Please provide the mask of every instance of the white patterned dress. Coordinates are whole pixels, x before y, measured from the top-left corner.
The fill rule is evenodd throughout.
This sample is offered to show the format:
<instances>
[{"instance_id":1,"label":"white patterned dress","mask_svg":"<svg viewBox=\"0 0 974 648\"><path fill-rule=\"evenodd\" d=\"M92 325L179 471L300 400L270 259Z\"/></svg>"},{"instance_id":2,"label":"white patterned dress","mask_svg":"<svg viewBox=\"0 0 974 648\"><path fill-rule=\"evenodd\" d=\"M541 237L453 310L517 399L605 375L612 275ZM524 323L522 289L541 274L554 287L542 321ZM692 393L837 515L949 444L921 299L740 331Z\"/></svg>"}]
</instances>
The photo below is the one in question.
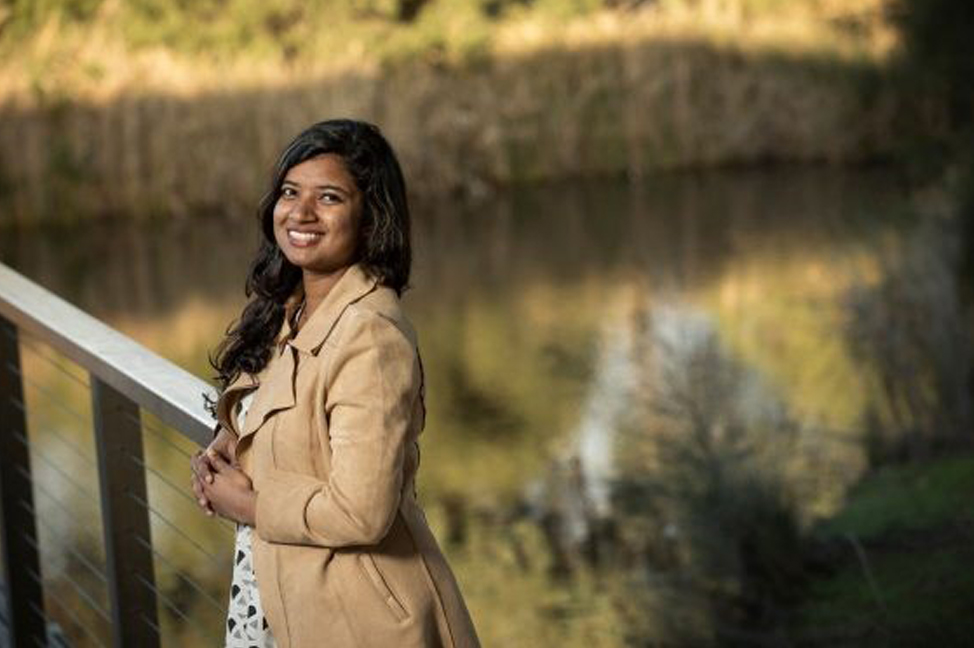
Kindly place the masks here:
<instances>
[{"instance_id":1,"label":"white patterned dress","mask_svg":"<svg viewBox=\"0 0 974 648\"><path fill-rule=\"evenodd\" d=\"M262 609L253 565L251 548L253 529L250 525L238 523L236 529L233 569L226 626L225 644L227 648L274 648L276 644ZM238 417L238 429L242 429L245 415L253 395L253 391L241 399Z\"/></svg>"}]
</instances>

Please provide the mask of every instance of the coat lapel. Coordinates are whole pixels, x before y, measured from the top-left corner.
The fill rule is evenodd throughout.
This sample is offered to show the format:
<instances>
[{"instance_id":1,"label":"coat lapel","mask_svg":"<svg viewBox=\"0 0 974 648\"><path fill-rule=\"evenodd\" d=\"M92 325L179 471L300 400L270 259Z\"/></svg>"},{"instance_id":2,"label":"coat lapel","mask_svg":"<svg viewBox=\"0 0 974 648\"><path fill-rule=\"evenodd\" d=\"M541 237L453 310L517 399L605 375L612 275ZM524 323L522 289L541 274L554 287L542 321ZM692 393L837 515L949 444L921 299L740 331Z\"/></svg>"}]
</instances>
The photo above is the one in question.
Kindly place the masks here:
<instances>
[{"instance_id":1,"label":"coat lapel","mask_svg":"<svg viewBox=\"0 0 974 648\"><path fill-rule=\"evenodd\" d=\"M239 400L247 390L255 388L258 384L257 379L250 374L243 372L219 395L216 405L216 417L221 426L235 432L239 436L240 432L237 425L236 417L233 410Z\"/></svg>"},{"instance_id":2,"label":"coat lapel","mask_svg":"<svg viewBox=\"0 0 974 648\"><path fill-rule=\"evenodd\" d=\"M261 374L262 381L247 412L239 438L241 440L255 433L259 428L273 413L293 407L295 403L294 384L296 364L293 350L286 346L272 352L278 355L273 358L266 371Z\"/></svg>"},{"instance_id":3,"label":"coat lapel","mask_svg":"<svg viewBox=\"0 0 974 648\"><path fill-rule=\"evenodd\" d=\"M295 348L305 353L317 354L322 344L328 336L347 307L360 299L373 290L377 283L376 279L368 275L362 267L356 263L349 267L327 295L291 343Z\"/></svg>"},{"instance_id":4,"label":"coat lapel","mask_svg":"<svg viewBox=\"0 0 974 648\"><path fill-rule=\"evenodd\" d=\"M241 440L255 433L272 414L294 407L296 400L296 377L301 354L316 355L346 308L373 290L377 282L364 271L359 265L355 264L348 268L297 334L292 339L290 319L303 294L300 283L286 305L286 314L268 365L255 382L232 387L242 389L256 384L259 388L249 409L239 436Z\"/></svg>"}]
</instances>

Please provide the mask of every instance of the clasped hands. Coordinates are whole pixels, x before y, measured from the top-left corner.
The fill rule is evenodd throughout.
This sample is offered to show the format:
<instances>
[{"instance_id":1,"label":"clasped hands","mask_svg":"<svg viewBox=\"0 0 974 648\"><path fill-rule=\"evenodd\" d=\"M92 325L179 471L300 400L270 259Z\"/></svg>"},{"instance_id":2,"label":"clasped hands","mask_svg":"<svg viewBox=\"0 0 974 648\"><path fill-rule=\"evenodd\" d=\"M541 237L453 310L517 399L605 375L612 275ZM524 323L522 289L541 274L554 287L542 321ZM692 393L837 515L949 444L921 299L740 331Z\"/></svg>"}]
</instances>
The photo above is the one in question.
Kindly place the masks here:
<instances>
[{"instance_id":1,"label":"clasped hands","mask_svg":"<svg viewBox=\"0 0 974 648\"><path fill-rule=\"evenodd\" d=\"M190 461L192 473L191 482L193 491L199 505L209 515L217 514L223 517L251 526L255 525L256 503L257 495L253 488L251 481L235 462L236 436L223 427L207 448L194 454Z\"/></svg>"}]
</instances>

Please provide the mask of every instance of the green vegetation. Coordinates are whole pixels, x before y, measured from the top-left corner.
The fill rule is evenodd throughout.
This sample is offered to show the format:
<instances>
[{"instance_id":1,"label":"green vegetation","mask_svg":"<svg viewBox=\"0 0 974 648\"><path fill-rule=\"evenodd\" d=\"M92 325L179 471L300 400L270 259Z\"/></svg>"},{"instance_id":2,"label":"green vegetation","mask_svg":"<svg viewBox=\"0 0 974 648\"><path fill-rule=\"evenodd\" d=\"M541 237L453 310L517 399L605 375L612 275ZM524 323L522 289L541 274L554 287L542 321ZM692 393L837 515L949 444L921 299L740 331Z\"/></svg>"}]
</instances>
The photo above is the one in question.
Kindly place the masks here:
<instances>
[{"instance_id":1,"label":"green vegetation","mask_svg":"<svg viewBox=\"0 0 974 648\"><path fill-rule=\"evenodd\" d=\"M919 645L964 646L974 632L974 620L968 607L974 598L974 572L967 568L974 559L974 457L967 455L925 463L880 469L863 481L851 494L846 507L836 516L821 525L816 534L819 542L830 547L834 562L828 566L827 573L812 581L807 601L801 607L797 634L821 645L865 645L914 646Z\"/></svg>"},{"instance_id":2,"label":"green vegetation","mask_svg":"<svg viewBox=\"0 0 974 648\"><path fill-rule=\"evenodd\" d=\"M525 17L562 21L597 10L602 3L597 0L543 0L535 2L512 0L411 1L369 0L200 0L192 3L178 0L44 0L13 0L8 8L3 44L30 42L33 34L55 21L68 30L110 29L120 35L126 46L133 49L162 48L193 57L221 60L238 58L275 59L281 62L327 58L334 60L350 56L373 61L395 60L424 54L463 58L484 48L493 27L502 22Z\"/></svg>"},{"instance_id":3,"label":"green vegetation","mask_svg":"<svg viewBox=\"0 0 974 648\"><path fill-rule=\"evenodd\" d=\"M52 21L88 29L97 26L112 26L131 47L161 47L196 55L211 56L266 55L275 53L289 59L328 53L359 41L369 49L369 54L386 54L426 47L442 47L457 52L485 37L499 24L528 20L562 22L604 10L706 13L751 18L784 13L820 13L829 11L829 3L822 0L733 0L715 3L696 0L618 1L608 0L354 0L198 0L194 2L178 0L7 0L4 6L5 41L22 41ZM856 0L857 10L874 2Z\"/></svg>"},{"instance_id":4,"label":"green vegetation","mask_svg":"<svg viewBox=\"0 0 974 648\"><path fill-rule=\"evenodd\" d=\"M821 532L828 536L839 536L853 534L863 540L873 540L898 533L935 528L940 525L960 525L974 522L974 457L961 457L940 460L924 464L885 467L878 470L853 490L847 503L839 514L822 525Z\"/></svg>"}]
</instances>

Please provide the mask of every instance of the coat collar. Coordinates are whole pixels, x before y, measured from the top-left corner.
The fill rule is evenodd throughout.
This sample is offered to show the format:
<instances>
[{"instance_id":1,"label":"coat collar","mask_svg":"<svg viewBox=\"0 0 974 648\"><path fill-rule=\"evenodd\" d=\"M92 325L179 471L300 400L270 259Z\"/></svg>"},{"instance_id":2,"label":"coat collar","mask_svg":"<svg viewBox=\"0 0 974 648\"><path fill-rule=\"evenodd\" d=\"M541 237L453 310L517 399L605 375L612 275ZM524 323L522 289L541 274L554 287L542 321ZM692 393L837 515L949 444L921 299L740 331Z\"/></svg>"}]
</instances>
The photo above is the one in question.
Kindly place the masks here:
<instances>
[{"instance_id":1,"label":"coat collar","mask_svg":"<svg viewBox=\"0 0 974 648\"><path fill-rule=\"evenodd\" d=\"M299 282L294 292L285 303L285 318L281 329L276 339L277 350L279 355L287 343L302 352L316 355L321 346L346 308L374 290L377 284L377 279L371 276L358 264L353 264L344 273L302 327L292 338L293 333L291 323L295 312L304 299L303 284Z\"/></svg>"},{"instance_id":2,"label":"coat collar","mask_svg":"<svg viewBox=\"0 0 974 648\"><path fill-rule=\"evenodd\" d=\"M303 285L299 282L295 290L285 303L285 318L275 342L276 356L282 356L289 345L300 352L316 355L346 308L374 290L378 282L360 266L355 264L349 267L303 326L293 338L291 323L294 314L304 298ZM272 360L259 376L243 372L224 390L217 402L217 419L232 431L237 429L232 409L239 399L233 392L241 392L258 387L263 383L273 385L251 404L256 416L249 416L245 430L240 431L241 436L248 436L274 410L287 408L293 405L293 375L296 368L293 357L288 352L286 357L278 357L279 363Z\"/></svg>"}]
</instances>

